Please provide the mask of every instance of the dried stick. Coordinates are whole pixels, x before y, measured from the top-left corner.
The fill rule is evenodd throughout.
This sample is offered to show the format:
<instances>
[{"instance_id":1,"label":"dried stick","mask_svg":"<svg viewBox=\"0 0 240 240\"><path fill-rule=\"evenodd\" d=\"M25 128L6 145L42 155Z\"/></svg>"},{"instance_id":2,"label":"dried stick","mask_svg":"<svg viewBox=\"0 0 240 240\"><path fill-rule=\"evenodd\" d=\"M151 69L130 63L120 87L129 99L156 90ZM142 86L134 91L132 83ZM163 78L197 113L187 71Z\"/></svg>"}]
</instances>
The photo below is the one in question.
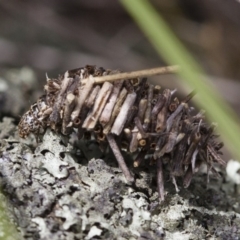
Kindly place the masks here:
<instances>
[{"instance_id":1,"label":"dried stick","mask_svg":"<svg viewBox=\"0 0 240 240\"><path fill-rule=\"evenodd\" d=\"M161 87L160 85L155 85L154 88L154 94L157 95L160 93Z\"/></svg>"},{"instance_id":2,"label":"dried stick","mask_svg":"<svg viewBox=\"0 0 240 240\"><path fill-rule=\"evenodd\" d=\"M72 122L73 120L79 116L81 110L84 103L92 88L94 83L94 80L92 76L90 75L86 82L84 83L81 82L81 84L79 88L78 87L79 96L77 100L77 103L75 108L71 115Z\"/></svg>"},{"instance_id":3,"label":"dried stick","mask_svg":"<svg viewBox=\"0 0 240 240\"><path fill-rule=\"evenodd\" d=\"M106 123L110 120L112 112L121 88L123 83L123 80L122 80L114 83L112 92L109 98L108 102L105 106L99 119L99 121L102 125L102 126L106 125Z\"/></svg>"},{"instance_id":4,"label":"dried stick","mask_svg":"<svg viewBox=\"0 0 240 240\"><path fill-rule=\"evenodd\" d=\"M111 133L118 135L121 133L128 116L129 110L134 103L137 95L136 94L135 92L128 94L125 100L117 117L115 121L111 130Z\"/></svg>"},{"instance_id":5,"label":"dried stick","mask_svg":"<svg viewBox=\"0 0 240 240\"><path fill-rule=\"evenodd\" d=\"M156 68L143 70L130 72L120 73L98 77L95 77L94 79L94 83L97 84L102 83L106 81L114 81L122 79L128 79L144 77L157 75L174 73L178 71L179 69L179 67L175 65L173 66L160 67ZM85 82L87 80L82 80L82 82Z\"/></svg>"},{"instance_id":6,"label":"dried stick","mask_svg":"<svg viewBox=\"0 0 240 240\"><path fill-rule=\"evenodd\" d=\"M166 130L167 132L170 131L170 130L172 126L174 121L179 113L182 112L183 109L186 104L187 103L181 103L178 107L170 116L167 120L166 125Z\"/></svg>"},{"instance_id":7,"label":"dried stick","mask_svg":"<svg viewBox=\"0 0 240 240\"><path fill-rule=\"evenodd\" d=\"M162 160L163 159L159 158L157 160L157 184L159 196L159 200L160 202L164 201L164 184L163 173L162 164Z\"/></svg>"},{"instance_id":8,"label":"dried stick","mask_svg":"<svg viewBox=\"0 0 240 240\"><path fill-rule=\"evenodd\" d=\"M172 151L176 143L177 139L179 124L180 119L182 115L183 114L179 114L179 116L178 116L174 119L172 128L170 132L169 131L169 135L166 143L162 149L161 150L158 156L159 157L163 156L166 153L168 153Z\"/></svg>"},{"instance_id":9,"label":"dried stick","mask_svg":"<svg viewBox=\"0 0 240 240\"><path fill-rule=\"evenodd\" d=\"M133 165L135 167L139 167L141 163L144 159L145 156L147 152L147 149L146 148L142 148L135 159Z\"/></svg>"},{"instance_id":10,"label":"dried stick","mask_svg":"<svg viewBox=\"0 0 240 240\"><path fill-rule=\"evenodd\" d=\"M226 162L218 155L212 146L208 144L207 147L208 152L214 159L216 161L223 166L226 166Z\"/></svg>"},{"instance_id":11,"label":"dried stick","mask_svg":"<svg viewBox=\"0 0 240 240\"><path fill-rule=\"evenodd\" d=\"M64 79L62 81L61 88L59 93L56 98L55 102L55 106L54 104L52 112L49 117L49 118L52 123L51 125L54 130L57 122L59 122L61 116L60 115L61 106L64 98L64 96L63 96L67 89L68 85L70 85L72 83L73 79L68 77L68 73L67 71L64 75Z\"/></svg>"},{"instance_id":12,"label":"dried stick","mask_svg":"<svg viewBox=\"0 0 240 240\"><path fill-rule=\"evenodd\" d=\"M164 96L165 95L160 94L156 103L152 110L152 118L155 119L156 119L157 114L160 112L163 107L165 103L166 99Z\"/></svg>"},{"instance_id":13,"label":"dried stick","mask_svg":"<svg viewBox=\"0 0 240 240\"><path fill-rule=\"evenodd\" d=\"M104 107L112 90L113 86L111 83L107 82L105 82L99 92L96 100L92 111L89 114L85 120L82 127L88 129L86 130L90 130L93 129L95 127L100 115L101 114Z\"/></svg>"},{"instance_id":14,"label":"dried stick","mask_svg":"<svg viewBox=\"0 0 240 240\"><path fill-rule=\"evenodd\" d=\"M208 143L208 141L216 127L217 127L217 124L216 123L212 123L210 127L208 128L208 132L204 138L202 139L201 144L202 149L206 148L206 147Z\"/></svg>"},{"instance_id":15,"label":"dried stick","mask_svg":"<svg viewBox=\"0 0 240 240\"><path fill-rule=\"evenodd\" d=\"M126 128L122 131L124 131L124 134L127 140L130 141L131 141L132 135L131 130L128 128Z\"/></svg>"},{"instance_id":16,"label":"dried stick","mask_svg":"<svg viewBox=\"0 0 240 240\"><path fill-rule=\"evenodd\" d=\"M173 159L171 173L174 176L182 176L183 174L183 162L186 151L188 144L187 144L189 128L190 126L190 121L188 120L184 120L183 123L181 131L184 135L180 143L178 144L176 149L173 155Z\"/></svg>"},{"instance_id":17,"label":"dried stick","mask_svg":"<svg viewBox=\"0 0 240 240\"><path fill-rule=\"evenodd\" d=\"M66 135L70 133L70 128L67 127L71 120L71 113L73 109L75 103L74 99L75 101L75 95L72 93L68 93L66 97L64 109L63 118L62 129L62 133Z\"/></svg>"},{"instance_id":18,"label":"dried stick","mask_svg":"<svg viewBox=\"0 0 240 240\"><path fill-rule=\"evenodd\" d=\"M144 117L146 109L147 109L147 103L148 103L147 99L141 99L139 103L138 112L137 116L138 116L141 122L143 122Z\"/></svg>"},{"instance_id":19,"label":"dried stick","mask_svg":"<svg viewBox=\"0 0 240 240\"><path fill-rule=\"evenodd\" d=\"M177 115L181 112L186 105L187 102L191 100L191 98L197 93L194 91L192 91L181 103L177 108L171 115L168 119L166 123L167 132L168 131L169 131L173 123L173 121Z\"/></svg>"},{"instance_id":20,"label":"dried stick","mask_svg":"<svg viewBox=\"0 0 240 240\"><path fill-rule=\"evenodd\" d=\"M191 165L189 165L186 172L183 180L183 184L184 188L188 188L191 182L193 175L193 173Z\"/></svg>"},{"instance_id":21,"label":"dried stick","mask_svg":"<svg viewBox=\"0 0 240 240\"><path fill-rule=\"evenodd\" d=\"M88 100L87 98L85 106L90 109L93 105L96 98L99 92L101 87L98 85L94 87L90 94Z\"/></svg>"},{"instance_id":22,"label":"dried stick","mask_svg":"<svg viewBox=\"0 0 240 240\"><path fill-rule=\"evenodd\" d=\"M143 97L143 94L146 90L147 86L146 81L147 83L147 78L142 78L141 81L140 81L137 89L136 92L137 95L136 100L134 104L131 108L128 118L126 122L126 126L127 125L131 124L134 118L138 112L140 108L139 104Z\"/></svg>"},{"instance_id":23,"label":"dried stick","mask_svg":"<svg viewBox=\"0 0 240 240\"><path fill-rule=\"evenodd\" d=\"M112 112L112 113L111 117L109 121L104 127L103 132L104 134L108 134L110 132L111 128L112 125L117 115L118 115L123 102L124 102L125 98L127 94L127 92L126 88L123 88L120 93L117 101Z\"/></svg>"},{"instance_id":24,"label":"dried stick","mask_svg":"<svg viewBox=\"0 0 240 240\"><path fill-rule=\"evenodd\" d=\"M198 154L199 150L197 147L193 153L191 160L192 170L194 173L195 169L196 161L197 159L196 158Z\"/></svg>"},{"instance_id":25,"label":"dried stick","mask_svg":"<svg viewBox=\"0 0 240 240\"><path fill-rule=\"evenodd\" d=\"M143 138L145 138L149 137L149 134L144 131L146 130L144 130L139 117L135 117L134 121L135 125Z\"/></svg>"},{"instance_id":26,"label":"dried stick","mask_svg":"<svg viewBox=\"0 0 240 240\"><path fill-rule=\"evenodd\" d=\"M198 130L199 129L194 129L192 134L192 139L191 139L192 141L190 146L186 154L185 158L183 162L183 164L187 164L186 165L190 163L192 158L192 156L197 147L199 142L201 139L201 135Z\"/></svg>"},{"instance_id":27,"label":"dried stick","mask_svg":"<svg viewBox=\"0 0 240 240\"><path fill-rule=\"evenodd\" d=\"M151 120L151 105L153 97L153 93L154 85L150 85L148 91L148 97L147 108L145 112L144 121L143 128L146 132L147 131Z\"/></svg>"},{"instance_id":28,"label":"dried stick","mask_svg":"<svg viewBox=\"0 0 240 240\"><path fill-rule=\"evenodd\" d=\"M137 137L139 132L137 127L136 125L132 131L132 138L130 142L129 151L132 153L136 151L138 147L138 139Z\"/></svg>"},{"instance_id":29,"label":"dried stick","mask_svg":"<svg viewBox=\"0 0 240 240\"><path fill-rule=\"evenodd\" d=\"M134 182L134 179L129 170L125 162L118 146L114 138L113 134L107 134L107 139L112 150L121 169L127 181L131 183Z\"/></svg>"},{"instance_id":30,"label":"dried stick","mask_svg":"<svg viewBox=\"0 0 240 240\"><path fill-rule=\"evenodd\" d=\"M65 71L64 78L62 81L61 88L59 95L61 95L66 91L68 86L70 85L73 80L73 78L69 78L69 75L68 70L66 73Z\"/></svg>"},{"instance_id":31,"label":"dried stick","mask_svg":"<svg viewBox=\"0 0 240 240\"><path fill-rule=\"evenodd\" d=\"M171 112L175 112L177 108L179 105L179 101L177 97L175 97L173 101L169 106L169 111Z\"/></svg>"},{"instance_id":32,"label":"dried stick","mask_svg":"<svg viewBox=\"0 0 240 240\"><path fill-rule=\"evenodd\" d=\"M157 121L155 129L156 132L160 132L164 130L166 126L167 116L168 107L170 103L171 97L171 91L168 89L166 89L163 94L165 99L166 99L165 103L163 107L159 113L158 113L157 117Z\"/></svg>"},{"instance_id":33,"label":"dried stick","mask_svg":"<svg viewBox=\"0 0 240 240\"><path fill-rule=\"evenodd\" d=\"M82 127L83 123L82 121L86 119L90 109L93 107L95 100L101 88L99 85L96 85L92 90L89 96L85 101L85 103L82 108L80 115L76 118L75 117L74 123L77 127L78 125L79 140L83 134L85 130ZM77 120L79 119L79 124L75 124L78 122Z\"/></svg>"}]
</instances>

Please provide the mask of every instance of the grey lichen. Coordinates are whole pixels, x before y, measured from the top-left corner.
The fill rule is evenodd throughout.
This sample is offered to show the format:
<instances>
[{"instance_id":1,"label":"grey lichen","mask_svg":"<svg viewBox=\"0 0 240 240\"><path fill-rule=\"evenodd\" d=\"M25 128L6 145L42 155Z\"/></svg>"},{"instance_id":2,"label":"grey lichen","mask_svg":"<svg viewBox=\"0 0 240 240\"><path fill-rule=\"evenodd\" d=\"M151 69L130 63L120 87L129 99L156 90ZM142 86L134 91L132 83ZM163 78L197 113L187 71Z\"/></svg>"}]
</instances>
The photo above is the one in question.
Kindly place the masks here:
<instances>
[{"instance_id":1,"label":"grey lichen","mask_svg":"<svg viewBox=\"0 0 240 240\"><path fill-rule=\"evenodd\" d=\"M171 183L166 185L167 194L165 202L159 205L157 192L153 179L155 175L154 169L133 168L129 167L136 174L136 185L127 185L124 176L109 154L103 159L92 159L88 162L78 153L73 144L69 144L63 136L48 130L43 137L42 142L37 144L37 147L25 144L14 135L14 125L6 125L6 121L10 123L11 119L6 119L0 125L0 135L5 127L4 137L0 141L0 173L2 188L7 195L13 216L22 236L26 239L126 239L214 239L237 239L240 233L240 208L237 199L236 193L231 195L223 191L226 187L220 179L212 179L206 190L205 180L202 176L196 177L188 189L183 189L177 194ZM89 145L85 145L86 151Z\"/></svg>"}]
</instances>

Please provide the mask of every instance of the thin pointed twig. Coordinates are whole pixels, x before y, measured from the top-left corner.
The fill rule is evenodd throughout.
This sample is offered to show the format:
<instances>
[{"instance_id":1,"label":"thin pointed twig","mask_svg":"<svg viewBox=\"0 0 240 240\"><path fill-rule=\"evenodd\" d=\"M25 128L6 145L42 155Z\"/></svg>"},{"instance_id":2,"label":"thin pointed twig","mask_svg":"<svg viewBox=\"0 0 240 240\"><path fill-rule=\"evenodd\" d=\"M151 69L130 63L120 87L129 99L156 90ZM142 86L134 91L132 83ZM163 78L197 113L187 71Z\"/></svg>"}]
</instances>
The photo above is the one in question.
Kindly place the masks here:
<instances>
[{"instance_id":1,"label":"thin pointed twig","mask_svg":"<svg viewBox=\"0 0 240 240\"><path fill-rule=\"evenodd\" d=\"M107 139L112 150L121 169L127 181L132 183L133 181L134 183L134 179L129 170L125 162L118 146L114 138L113 134L107 134Z\"/></svg>"},{"instance_id":2,"label":"thin pointed twig","mask_svg":"<svg viewBox=\"0 0 240 240\"><path fill-rule=\"evenodd\" d=\"M163 173L162 164L162 160L163 159L159 158L157 160L157 185L158 189L159 197L160 202L164 201L164 184Z\"/></svg>"},{"instance_id":3,"label":"thin pointed twig","mask_svg":"<svg viewBox=\"0 0 240 240\"><path fill-rule=\"evenodd\" d=\"M179 70L179 66L174 65L172 66L161 67L150 69L142 70L130 72L120 73L98 77L95 77L94 79L94 83L97 84L102 83L106 81L114 81L122 79L128 79L144 77L152 76L156 75L169 74L177 72ZM82 82L88 81L84 79Z\"/></svg>"}]
</instances>

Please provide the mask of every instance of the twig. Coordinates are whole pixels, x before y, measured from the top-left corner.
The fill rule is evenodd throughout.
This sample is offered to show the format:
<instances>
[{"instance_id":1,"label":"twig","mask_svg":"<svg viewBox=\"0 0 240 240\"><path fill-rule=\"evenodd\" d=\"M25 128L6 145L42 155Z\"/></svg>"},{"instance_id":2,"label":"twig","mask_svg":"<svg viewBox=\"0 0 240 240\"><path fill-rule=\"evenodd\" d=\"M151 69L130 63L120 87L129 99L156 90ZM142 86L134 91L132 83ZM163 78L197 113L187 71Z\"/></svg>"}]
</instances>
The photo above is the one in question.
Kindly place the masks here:
<instances>
[{"instance_id":1,"label":"twig","mask_svg":"<svg viewBox=\"0 0 240 240\"><path fill-rule=\"evenodd\" d=\"M173 159L171 173L174 176L182 176L184 171L183 166L183 162L186 151L188 144L187 144L189 128L190 126L190 122L187 118L182 124L182 126L181 133L179 134L184 134L184 135L180 143L178 144L176 149L173 155Z\"/></svg>"},{"instance_id":2,"label":"twig","mask_svg":"<svg viewBox=\"0 0 240 240\"><path fill-rule=\"evenodd\" d=\"M159 113L158 113L157 118L156 129L155 127L156 132L160 132L164 130L166 126L167 116L168 107L170 103L171 97L171 91L169 89L165 89L163 94L165 99L166 99L166 100L163 107Z\"/></svg>"},{"instance_id":3,"label":"twig","mask_svg":"<svg viewBox=\"0 0 240 240\"><path fill-rule=\"evenodd\" d=\"M93 109L89 114L85 120L82 127L88 129L86 130L90 130L93 129L96 125L101 113L102 113L103 108L104 108L110 94L112 90L113 86L111 83L107 82L105 82L99 92L94 105Z\"/></svg>"},{"instance_id":4,"label":"twig","mask_svg":"<svg viewBox=\"0 0 240 240\"><path fill-rule=\"evenodd\" d=\"M78 117L79 114L85 101L89 94L92 88L94 83L94 79L90 76L87 80L85 84L81 83L80 87L78 88L79 96L77 100L77 104L74 110L71 115L71 118L73 122L75 118Z\"/></svg>"},{"instance_id":5,"label":"twig","mask_svg":"<svg viewBox=\"0 0 240 240\"><path fill-rule=\"evenodd\" d=\"M137 114L141 122L143 122L144 117L146 109L147 109L147 101L148 103L147 99L141 99L139 103L138 112L138 114Z\"/></svg>"},{"instance_id":6,"label":"twig","mask_svg":"<svg viewBox=\"0 0 240 240\"><path fill-rule=\"evenodd\" d=\"M187 164L186 165L190 163L192 158L192 156L197 147L199 142L201 139L201 135L198 130L198 128L197 128L193 130L191 140L191 144L185 156L185 158L183 162L183 164Z\"/></svg>"},{"instance_id":7,"label":"twig","mask_svg":"<svg viewBox=\"0 0 240 240\"><path fill-rule=\"evenodd\" d=\"M52 122L51 125L53 129L56 127L56 123L58 122L61 117L60 115L61 109L61 107L65 98L64 95L66 92L68 86L72 83L73 79L68 77L69 75L67 71L64 75L64 78L63 78L60 91L55 101L56 101L54 106L52 112L49 117L50 121Z\"/></svg>"},{"instance_id":8,"label":"twig","mask_svg":"<svg viewBox=\"0 0 240 240\"><path fill-rule=\"evenodd\" d=\"M88 99L86 99L86 107L90 109L93 105L98 94L100 90L100 86L98 85L94 87L91 92Z\"/></svg>"},{"instance_id":9,"label":"twig","mask_svg":"<svg viewBox=\"0 0 240 240\"><path fill-rule=\"evenodd\" d=\"M136 151L138 147L138 140L137 136L139 132L137 126L135 126L132 131L132 138L130 142L129 151L132 153Z\"/></svg>"},{"instance_id":10,"label":"twig","mask_svg":"<svg viewBox=\"0 0 240 240\"><path fill-rule=\"evenodd\" d=\"M66 99L64 109L63 118L62 129L62 133L66 135L70 133L71 128L69 128L67 127L69 123L71 120L71 114L74 107L75 101L74 103L75 97L76 96L72 93L68 93L66 97Z\"/></svg>"},{"instance_id":11,"label":"twig","mask_svg":"<svg viewBox=\"0 0 240 240\"><path fill-rule=\"evenodd\" d=\"M111 133L118 135L120 134L122 130L127 119L129 110L132 105L134 104L136 97L137 96L135 92L128 94L125 100L117 117L115 121L111 130Z\"/></svg>"},{"instance_id":12,"label":"twig","mask_svg":"<svg viewBox=\"0 0 240 240\"><path fill-rule=\"evenodd\" d=\"M111 128L112 125L117 115L118 115L123 102L124 102L125 98L127 94L127 92L126 88L123 88L120 93L117 101L112 112L112 113L111 117L109 121L104 127L103 132L104 134L108 134L110 132Z\"/></svg>"},{"instance_id":13,"label":"twig","mask_svg":"<svg viewBox=\"0 0 240 240\"><path fill-rule=\"evenodd\" d=\"M113 109L118 97L120 91L123 83L123 80L119 81L114 83L112 92L109 98L108 102L105 106L104 110L103 110L99 119L99 122L104 126L110 120Z\"/></svg>"},{"instance_id":14,"label":"twig","mask_svg":"<svg viewBox=\"0 0 240 240\"><path fill-rule=\"evenodd\" d=\"M147 152L146 148L145 147L141 149L134 161L133 166L135 167L139 167L141 163L144 159L145 156Z\"/></svg>"},{"instance_id":15,"label":"twig","mask_svg":"<svg viewBox=\"0 0 240 240\"><path fill-rule=\"evenodd\" d=\"M164 184L163 173L162 164L162 160L163 159L159 158L157 160L157 184L159 196L159 200L160 202L164 201Z\"/></svg>"},{"instance_id":16,"label":"twig","mask_svg":"<svg viewBox=\"0 0 240 240\"><path fill-rule=\"evenodd\" d=\"M159 153L158 154L157 156L160 157L164 155L166 153L168 153L172 151L176 143L177 139L179 124L180 119L182 115L183 114L179 114L179 116L178 116L174 119L172 128L170 132L169 133L166 143Z\"/></svg>"},{"instance_id":17,"label":"twig","mask_svg":"<svg viewBox=\"0 0 240 240\"><path fill-rule=\"evenodd\" d=\"M183 180L183 184L184 188L188 188L191 182L193 175L192 167L193 166L189 165L186 172Z\"/></svg>"},{"instance_id":18,"label":"twig","mask_svg":"<svg viewBox=\"0 0 240 240\"><path fill-rule=\"evenodd\" d=\"M112 75L108 75L94 78L94 83L97 84L102 83L106 81L114 81L122 79L127 79L145 77L152 76L156 75L169 74L177 72L179 70L179 66L174 65L172 66L160 67L156 68L143 70L130 72L120 73L119 73ZM82 79L82 83L84 83L86 82L85 78L83 81Z\"/></svg>"},{"instance_id":19,"label":"twig","mask_svg":"<svg viewBox=\"0 0 240 240\"><path fill-rule=\"evenodd\" d=\"M143 128L146 132L148 129L149 125L151 121L151 115L152 105L153 93L154 85L151 84L149 87L148 92L148 97L147 108L145 112L144 121Z\"/></svg>"},{"instance_id":20,"label":"twig","mask_svg":"<svg viewBox=\"0 0 240 240\"><path fill-rule=\"evenodd\" d=\"M127 181L131 183L134 182L134 179L129 170L118 147L113 135L114 134L108 134L107 137L107 139L112 150L114 154L119 165L119 166L123 172L124 175Z\"/></svg>"},{"instance_id":21,"label":"twig","mask_svg":"<svg viewBox=\"0 0 240 240\"><path fill-rule=\"evenodd\" d=\"M160 94L156 103L152 110L152 118L155 119L156 119L158 113L160 112L164 105L166 101L166 97L165 99L164 95Z\"/></svg>"}]
</instances>

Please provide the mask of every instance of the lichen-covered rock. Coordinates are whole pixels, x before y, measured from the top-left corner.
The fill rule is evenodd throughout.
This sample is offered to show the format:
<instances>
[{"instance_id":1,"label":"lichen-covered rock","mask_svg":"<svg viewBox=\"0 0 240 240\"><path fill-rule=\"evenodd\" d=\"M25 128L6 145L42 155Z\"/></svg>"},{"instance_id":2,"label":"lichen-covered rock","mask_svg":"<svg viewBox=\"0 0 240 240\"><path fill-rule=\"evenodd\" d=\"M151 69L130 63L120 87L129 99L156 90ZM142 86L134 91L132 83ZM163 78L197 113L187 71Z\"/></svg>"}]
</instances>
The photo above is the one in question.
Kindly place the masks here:
<instances>
[{"instance_id":1,"label":"lichen-covered rock","mask_svg":"<svg viewBox=\"0 0 240 240\"><path fill-rule=\"evenodd\" d=\"M140 240L153 239L237 239L240 233L240 209L237 199L237 195L227 193L224 189L227 189L226 184L231 184L218 179L212 179L207 188L204 177L200 175L194 179L189 189L183 189L177 194L171 183L166 184L167 197L165 201L159 205L155 182L155 169L150 167L146 168L130 168L136 175L136 185L127 185L123 174L109 154L103 159L93 159L86 161L73 146L73 144L69 144L64 137L49 130L45 133L42 142L37 144L36 148L32 145L21 142L14 134L14 127L9 123L9 131L6 124L0 124L0 134L4 132L4 138L0 140L0 176L3 190L7 195L15 221L19 228L21 236L25 239L92 239L136 239ZM88 144L84 149L87 153Z\"/></svg>"}]
</instances>

